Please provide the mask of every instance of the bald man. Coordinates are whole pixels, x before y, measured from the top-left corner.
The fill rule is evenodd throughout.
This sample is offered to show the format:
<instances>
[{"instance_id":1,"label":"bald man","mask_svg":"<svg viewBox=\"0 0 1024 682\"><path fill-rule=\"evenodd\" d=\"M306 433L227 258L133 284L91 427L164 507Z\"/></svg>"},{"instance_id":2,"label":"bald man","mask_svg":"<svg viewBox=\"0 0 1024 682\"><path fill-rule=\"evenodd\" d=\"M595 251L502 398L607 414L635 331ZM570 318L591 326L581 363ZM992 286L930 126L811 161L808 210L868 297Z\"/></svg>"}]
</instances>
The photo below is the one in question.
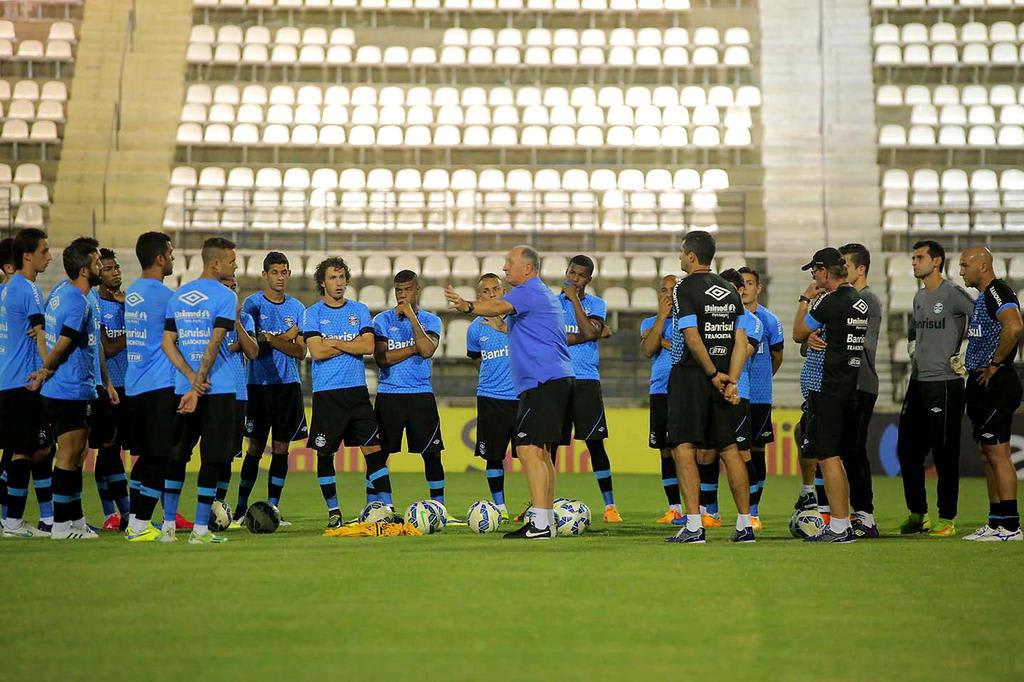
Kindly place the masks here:
<instances>
[{"instance_id":1,"label":"bald man","mask_svg":"<svg viewBox=\"0 0 1024 682\"><path fill-rule=\"evenodd\" d=\"M1017 500L1017 478L1009 447L1013 414L1021 402L1022 384L1012 365L1021 336L1022 322L1019 301L1011 288L994 274L992 254L985 247L972 247L963 252L960 262L960 273L967 285L980 291L969 323L965 367L969 373L966 384L966 410L972 422L974 439L978 442L986 475L990 506L988 523L963 539L982 542L1022 541Z\"/></svg>"}]
</instances>

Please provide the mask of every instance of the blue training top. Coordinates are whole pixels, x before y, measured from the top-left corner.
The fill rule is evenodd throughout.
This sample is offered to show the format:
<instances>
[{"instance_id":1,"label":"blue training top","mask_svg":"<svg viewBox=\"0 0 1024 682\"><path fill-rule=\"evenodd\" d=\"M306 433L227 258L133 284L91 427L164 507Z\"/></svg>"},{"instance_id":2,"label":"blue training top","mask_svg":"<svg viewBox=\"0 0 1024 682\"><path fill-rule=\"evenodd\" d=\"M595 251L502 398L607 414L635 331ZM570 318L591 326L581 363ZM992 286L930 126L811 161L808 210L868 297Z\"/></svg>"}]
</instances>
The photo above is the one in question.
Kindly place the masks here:
<instances>
[{"instance_id":1,"label":"blue training top","mask_svg":"<svg viewBox=\"0 0 1024 682\"><path fill-rule=\"evenodd\" d=\"M201 360L215 328L222 328L229 332L234 328L237 305L237 297L233 291L216 280L205 278L199 278L181 287L168 302L165 323L166 330L177 332L177 345L183 357L193 371L198 370ZM208 376L210 387L208 394L237 394L233 369L230 362L231 356L225 334ZM191 386L186 377L178 371L175 382L176 394L185 394Z\"/></svg>"},{"instance_id":2,"label":"blue training top","mask_svg":"<svg viewBox=\"0 0 1024 682\"><path fill-rule=\"evenodd\" d=\"M267 333L278 336L294 328L300 326L305 307L299 300L286 294L282 303L275 303L266 298L263 292L258 292L249 296L243 303L242 310L253 317L257 333ZM299 382L299 360L271 347L261 345L260 354L249 365L249 385L271 385L295 383Z\"/></svg>"},{"instance_id":3,"label":"blue training top","mask_svg":"<svg viewBox=\"0 0 1024 682\"><path fill-rule=\"evenodd\" d=\"M600 380L598 343L596 339L591 341L570 345L568 347L571 363L576 379L583 379ZM607 307L604 300L592 294L586 294L581 300L581 304L588 319L597 319L603 323L607 314ZM564 324L566 334L579 334L580 332L573 306L570 300L562 292L558 298L563 310Z\"/></svg>"},{"instance_id":4,"label":"blue training top","mask_svg":"<svg viewBox=\"0 0 1024 682\"><path fill-rule=\"evenodd\" d=\"M750 374L751 388L751 404L771 404L773 400L773 377L771 352L781 350L784 345L784 333L781 323L776 315L764 306L758 305L754 313L762 323L762 333L758 345L756 354L753 356Z\"/></svg>"},{"instance_id":5,"label":"blue training top","mask_svg":"<svg viewBox=\"0 0 1024 682\"><path fill-rule=\"evenodd\" d=\"M373 321L368 307L360 302L346 299L341 306L331 306L322 300L315 303L305 310L301 326L302 333L307 340L315 336L346 341L353 341L361 335L374 332ZM342 353L330 359L312 361L312 387L314 392L366 386L365 366L363 356Z\"/></svg>"},{"instance_id":6,"label":"blue training top","mask_svg":"<svg viewBox=\"0 0 1024 682\"><path fill-rule=\"evenodd\" d=\"M122 337L125 333L125 305L117 300L108 300L98 295L100 310L100 327L107 338L112 340ZM106 359L107 368L112 384L116 387L124 387L127 362L127 348L113 356Z\"/></svg>"},{"instance_id":7,"label":"blue training top","mask_svg":"<svg viewBox=\"0 0 1024 682\"><path fill-rule=\"evenodd\" d=\"M427 393L433 392L431 381L432 369L432 360L415 354L398 363L380 369L377 393L400 394ZM377 314L373 319L373 328L376 340L387 341L388 351L415 346L412 324L408 318L398 316L393 308ZM437 315L423 310L417 310L416 315L425 332L439 338L442 332L441 320Z\"/></svg>"},{"instance_id":8,"label":"blue training top","mask_svg":"<svg viewBox=\"0 0 1024 682\"><path fill-rule=\"evenodd\" d=\"M127 364L125 376L125 392L129 397L174 386L177 372L161 348L167 306L174 292L160 281L152 278L139 278L126 289L125 304L125 332L127 339Z\"/></svg>"},{"instance_id":9,"label":"blue training top","mask_svg":"<svg viewBox=\"0 0 1024 682\"><path fill-rule=\"evenodd\" d=\"M467 354L469 358L480 359L477 396L503 400L516 400L517 393L512 382L509 346L509 335L484 323L485 317L476 317L467 330Z\"/></svg>"},{"instance_id":10,"label":"blue training top","mask_svg":"<svg viewBox=\"0 0 1024 682\"><path fill-rule=\"evenodd\" d=\"M668 394L668 386L669 376L672 365L672 355L669 350L661 347L657 354L651 358L650 386L649 395ZM641 321L640 332L642 337L655 326L656 316L651 316ZM672 323L672 318L670 317L664 321L662 331L662 339L671 341L673 336Z\"/></svg>"},{"instance_id":11,"label":"blue training top","mask_svg":"<svg viewBox=\"0 0 1024 682\"><path fill-rule=\"evenodd\" d=\"M28 335L34 326L44 324L44 305L42 296L36 284L18 272L13 275L0 293L0 390L24 388L30 374L40 368L41 363L35 339Z\"/></svg>"},{"instance_id":12,"label":"blue training top","mask_svg":"<svg viewBox=\"0 0 1024 682\"><path fill-rule=\"evenodd\" d=\"M43 385L40 394L47 398L73 401L92 400L97 397L96 388L99 378L96 374L98 360L95 351L90 345L90 333L95 320L95 312L87 297L78 289L69 283L54 288L49 298L45 314L45 338L48 352L52 350L61 336L69 338L72 342L71 348L55 372Z\"/></svg>"},{"instance_id":13,"label":"blue training top","mask_svg":"<svg viewBox=\"0 0 1024 682\"><path fill-rule=\"evenodd\" d=\"M537 276L507 292L503 299L513 306L514 312L505 317L509 330L510 361L513 384L518 395L548 381L574 376L564 329L563 311L556 297Z\"/></svg>"}]
</instances>

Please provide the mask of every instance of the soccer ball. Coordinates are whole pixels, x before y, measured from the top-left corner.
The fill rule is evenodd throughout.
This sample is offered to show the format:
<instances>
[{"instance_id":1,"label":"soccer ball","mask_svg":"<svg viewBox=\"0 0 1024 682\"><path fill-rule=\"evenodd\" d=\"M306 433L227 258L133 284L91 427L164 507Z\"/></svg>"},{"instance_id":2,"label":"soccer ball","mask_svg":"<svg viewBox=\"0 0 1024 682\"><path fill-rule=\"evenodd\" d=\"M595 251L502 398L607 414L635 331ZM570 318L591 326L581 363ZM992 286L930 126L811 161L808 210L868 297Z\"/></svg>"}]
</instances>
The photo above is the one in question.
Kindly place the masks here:
<instances>
[{"instance_id":1,"label":"soccer ball","mask_svg":"<svg viewBox=\"0 0 1024 682\"><path fill-rule=\"evenodd\" d=\"M449 516L447 509L443 504L435 500L424 500L423 503L431 506L436 510L442 526L438 530L447 526Z\"/></svg>"},{"instance_id":2,"label":"soccer ball","mask_svg":"<svg viewBox=\"0 0 1024 682\"><path fill-rule=\"evenodd\" d=\"M387 505L379 501L372 501L366 505L360 513L358 518L360 522L393 522L396 516L395 512Z\"/></svg>"},{"instance_id":3,"label":"soccer ball","mask_svg":"<svg viewBox=\"0 0 1024 682\"><path fill-rule=\"evenodd\" d=\"M444 526L437 507L429 503L429 500L412 503L406 511L404 517L404 521L424 534L432 534L440 531Z\"/></svg>"},{"instance_id":4,"label":"soccer ball","mask_svg":"<svg viewBox=\"0 0 1024 682\"><path fill-rule=\"evenodd\" d=\"M575 500L564 500L556 503L554 508L556 531L558 535L564 537L582 535L590 526L590 510L582 502Z\"/></svg>"},{"instance_id":5,"label":"soccer ball","mask_svg":"<svg viewBox=\"0 0 1024 682\"><path fill-rule=\"evenodd\" d=\"M250 505L242 521L243 526L252 533L259 534L273 533L280 527L281 517L279 510L273 505L264 501L259 501Z\"/></svg>"},{"instance_id":6,"label":"soccer ball","mask_svg":"<svg viewBox=\"0 0 1024 682\"><path fill-rule=\"evenodd\" d=\"M793 537L803 539L818 535L823 530L825 523L821 514L816 510L799 510L794 512L790 519L789 525L789 529Z\"/></svg>"},{"instance_id":7,"label":"soccer ball","mask_svg":"<svg viewBox=\"0 0 1024 682\"><path fill-rule=\"evenodd\" d=\"M210 530L216 532L227 530L231 523L232 517L230 508L226 503L220 500L214 500L212 504L208 524Z\"/></svg>"},{"instance_id":8,"label":"soccer ball","mask_svg":"<svg viewBox=\"0 0 1024 682\"><path fill-rule=\"evenodd\" d=\"M500 518L500 511L496 505L487 500L478 500L472 504L467 513L467 522L470 528L474 531L481 534L494 532L498 529Z\"/></svg>"}]
</instances>

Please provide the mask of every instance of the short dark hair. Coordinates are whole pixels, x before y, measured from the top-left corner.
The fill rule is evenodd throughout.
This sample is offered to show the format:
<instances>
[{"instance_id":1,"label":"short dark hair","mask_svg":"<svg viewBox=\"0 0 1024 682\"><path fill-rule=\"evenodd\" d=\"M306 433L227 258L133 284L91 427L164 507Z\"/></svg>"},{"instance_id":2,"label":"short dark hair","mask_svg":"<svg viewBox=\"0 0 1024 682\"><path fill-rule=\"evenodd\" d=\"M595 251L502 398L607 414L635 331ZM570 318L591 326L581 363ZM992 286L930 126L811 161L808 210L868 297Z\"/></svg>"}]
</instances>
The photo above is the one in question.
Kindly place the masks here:
<instances>
[{"instance_id":1,"label":"short dark hair","mask_svg":"<svg viewBox=\"0 0 1024 682\"><path fill-rule=\"evenodd\" d=\"M14 258L14 237L8 237L0 241L0 268L9 265L13 267L16 266Z\"/></svg>"},{"instance_id":2,"label":"short dark hair","mask_svg":"<svg viewBox=\"0 0 1024 682\"><path fill-rule=\"evenodd\" d=\"M588 256L580 254L575 256L569 261L568 266L577 265L588 269L588 277L592 277L595 269L594 261Z\"/></svg>"},{"instance_id":3,"label":"short dark hair","mask_svg":"<svg viewBox=\"0 0 1024 682\"><path fill-rule=\"evenodd\" d=\"M153 266L157 257L165 254L172 240L170 236L165 233L154 231L150 231L142 234L138 237L135 248L136 255L142 269L146 269Z\"/></svg>"},{"instance_id":4,"label":"short dark hair","mask_svg":"<svg viewBox=\"0 0 1024 682\"><path fill-rule=\"evenodd\" d=\"M394 279L394 284L402 284L414 281L418 279L418 275L411 270L405 269L395 274Z\"/></svg>"},{"instance_id":5,"label":"short dark hair","mask_svg":"<svg viewBox=\"0 0 1024 682\"><path fill-rule=\"evenodd\" d=\"M748 266L744 266L738 269L738 271L741 275L748 274L754 277L756 283L760 285L760 276L758 271Z\"/></svg>"},{"instance_id":6,"label":"short dark hair","mask_svg":"<svg viewBox=\"0 0 1024 682\"><path fill-rule=\"evenodd\" d=\"M345 271L346 280L351 281L351 274L349 266L343 258L339 257L328 257L318 264L314 274L314 280L320 294L324 295L324 287L327 270L331 268Z\"/></svg>"},{"instance_id":7,"label":"short dark hair","mask_svg":"<svg viewBox=\"0 0 1024 682\"><path fill-rule=\"evenodd\" d=\"M268 272L273 265L284 265L287 269L291 269L287 257L282 252L274 251L268 252L263 261L263 272Z\"/></svg>"},{"instance_id":8,"label":"short dark hair","mask_svg":"<svg viewBox=\"0 0 1024 682\"><path fill-rule=\"evenodd\" d=\"M869 250L863 244L857 243L849 243L842 246L838 249L841 255L850 255L854 266L858 267L863 266L865 269L865 276L869 272L870 268L871 259Z\"/></svg>"},{"instance_id":9,"label":"short dark hair","mask_svg":"<svg viewBox=\"0 0 1024 682\"><path fill-rule=\"evenodd\" d=\"M933 258L941 258L941 267L945 267L946 263L946 253L944 247L938 242L934 240L924 240L913 243L912 250L916 250L920 248L927 248L928 250L929 257Z\"/></svg>"},{"instance_id":10,"label":"short dark hair","mask_svg":"<svg viewBox=\"0 0 1024 682\"><path fill-rule=\"evenodd\" d=\"M482 282L483 280L488 279L492 279L490 278L501 280L501 277L496 274L492 272L488 272L481 275L478 279L478 284Z\"/></svg>"},{"instance_id":11,"label":"short dark hair","mask_svg":"<svg viewBox=\"0 0 1024 682\"><path fill-rule=\"evenodd\" d=\"M742 288L744 285L742 276L735 268L730 268L719 273L721 277L733 285L738 289Z\"/></svg>"},{"instance_id":12,"label":"short dark hair","mask_svg":"<svg viewBox=\"0 0 1024 682\"><path fill-rule=\"evenodd\" d=\"M201 254L204 265L210 262L216 257L215 252L226 250L232 250L236 248L235 243L223 237L210 237L204 241Z\"/></svg>"},{"instance_id":13,"label":"short dark hair","mask_svg":"<svg viewBox=\"0 0 1024 682\"><path fill-rule=\"evenodd\" d=\"M40 229L34 228L24 228L15 235L13 243L13 254L15 269L19 271L23 268L24 254L34 253L38 248L41 241L48 238L47 233Z\"/></svg>"},{"instance_id":14,"label":"short dark hair","mask_svg":"<svg viewBox=\"0 0 1024 682\"><path fill-rule=\"evenodd\" d=\"M700 265L710 265L716 253L716 243L714 237L708 232L701 230L695 230L688 233L684 238L682 242L682 248L683 252L693 253Z\"/></svg>"},{"instance_id":15,"label":"short dark hair","mask_svg":"<svg viewBox=\"0 0 1024 682\"><path fill-rule=\"evenodd\" d=\"M73 280L78 278L82 268L89 267L92 254L97 252L99 248L99 243L96 239L89 237L79 237L72 241L67 248L65 248L62 255L63 265L66 273L69 279Z\"/></svg>"},{"instance_id":16,"label":"short dark hair","mask_svg":"<svg viewBox=\"0 0 1024 682\"><path fill-rule=\"evenodd\" d=\"M100 260L116 260L117 257L115 252L108 248L99 248L99 254Z\"/></svg>"}]
</instances>

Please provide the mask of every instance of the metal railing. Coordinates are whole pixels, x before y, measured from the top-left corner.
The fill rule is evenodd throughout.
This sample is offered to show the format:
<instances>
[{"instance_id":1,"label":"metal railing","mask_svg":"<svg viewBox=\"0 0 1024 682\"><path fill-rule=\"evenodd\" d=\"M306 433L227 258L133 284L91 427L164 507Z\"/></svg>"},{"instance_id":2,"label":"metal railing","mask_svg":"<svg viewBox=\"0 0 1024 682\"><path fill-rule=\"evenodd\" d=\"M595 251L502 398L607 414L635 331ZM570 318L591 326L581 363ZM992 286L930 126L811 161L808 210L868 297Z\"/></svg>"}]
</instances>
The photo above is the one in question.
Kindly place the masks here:
<instances>
[{"instance_id":1,"label":"metal railing","mask_svg":"<svg viewBox=\"0 0 1024 682\"><path fill-rule=\"evenodd\" d=\"M102 182L102 195L101 216L103 225L107 222L107 193L111 158L113 153L120 150L120 137L122 126L124 72L129 52L134 52L134 34L136 26L136 9L134 0L125 20L124 35L118 70L117 96L114 102L106 149ZM96 212L94 209L92 219L94 235L96 230Z\"/></svg>"}]
</instances>

